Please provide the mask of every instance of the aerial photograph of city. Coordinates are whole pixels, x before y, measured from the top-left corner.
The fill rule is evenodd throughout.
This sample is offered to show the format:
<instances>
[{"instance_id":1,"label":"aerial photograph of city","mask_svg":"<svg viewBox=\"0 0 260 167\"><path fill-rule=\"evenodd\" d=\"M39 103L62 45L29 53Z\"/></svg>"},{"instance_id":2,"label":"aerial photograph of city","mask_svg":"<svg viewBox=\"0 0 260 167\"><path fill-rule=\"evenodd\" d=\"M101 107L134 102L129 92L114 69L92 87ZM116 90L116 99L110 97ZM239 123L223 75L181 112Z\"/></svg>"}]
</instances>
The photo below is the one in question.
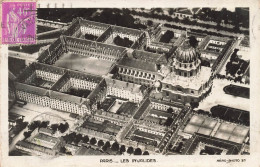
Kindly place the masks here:
<instances>
[{"instance_id":1,"label":"aerial photograph of city","mask_svg":"<svg viewBox=\"0 0 260 167\"><path fill-rule=\"evenodd\" d=\"M37 40L35 44L8 44L8 128L9 156L53 156L124 155L250 155L250 67L249 8L120 8L46 8L37 4L36 26Z\"/></svg>"}]
</instances>

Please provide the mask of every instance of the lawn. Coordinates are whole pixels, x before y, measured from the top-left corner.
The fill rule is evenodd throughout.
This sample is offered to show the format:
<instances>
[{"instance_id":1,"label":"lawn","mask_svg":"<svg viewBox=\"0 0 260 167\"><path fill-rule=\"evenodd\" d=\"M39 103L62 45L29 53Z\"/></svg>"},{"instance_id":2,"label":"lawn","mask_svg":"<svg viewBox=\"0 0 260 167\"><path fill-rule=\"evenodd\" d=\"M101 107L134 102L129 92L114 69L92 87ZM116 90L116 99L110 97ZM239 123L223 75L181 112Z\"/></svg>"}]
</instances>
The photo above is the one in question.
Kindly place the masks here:
<instances>
[{"instance_id":1,"label":"lawn","mask_svg":"<svg viewBox=\"0 0 260 167\"><path fill-rule=\"evenodd\" d=\"M230 85L224 87L223 89L225 92L226 93L231 95L238 96L244 98L248 98L249 100L249 97L250 89L246 87L243 87L235 85L230 84Z\"/></svg>"},{"instance_id":2,"label":"lawn","mask_svg":"<svg viewBox=\"0 0 260 167\"><path fill-rule=\"evenodd\" d=\"M91 57L83 56L71 53L65 53L65 54L61 56L59 60L56 61L54 65L57 66L74 70L84 72L93 74L98 75L104 75L108 73L113 63L113 62L105 60L95 58Z\"/></svg>"}]
</instances>

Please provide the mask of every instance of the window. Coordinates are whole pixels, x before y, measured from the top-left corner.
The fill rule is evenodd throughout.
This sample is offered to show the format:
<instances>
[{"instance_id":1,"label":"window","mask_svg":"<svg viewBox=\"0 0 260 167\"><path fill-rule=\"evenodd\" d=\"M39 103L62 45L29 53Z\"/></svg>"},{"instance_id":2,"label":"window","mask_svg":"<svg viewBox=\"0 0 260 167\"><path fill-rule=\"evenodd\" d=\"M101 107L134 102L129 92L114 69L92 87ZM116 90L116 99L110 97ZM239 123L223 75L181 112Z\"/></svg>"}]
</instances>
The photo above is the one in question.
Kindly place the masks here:
<instances>
[{"instance_id":1,"label":"window","mask_svg":"<svg viewBox=\"0 0 260 167\"><path fill-rule=\"evenodd\" d=\"M191 93L194 94L194 91L192 89Z\"/></svg>"},{"instance_id":2,"label":"window","mask_svg":"<svg viewBox=\"0 0 260 167\"><path fill-rule=\"evenodd\" d=\"M169 96L169 94L170 93L166 92L166 96Z\"/></svg>"}]
</instances>

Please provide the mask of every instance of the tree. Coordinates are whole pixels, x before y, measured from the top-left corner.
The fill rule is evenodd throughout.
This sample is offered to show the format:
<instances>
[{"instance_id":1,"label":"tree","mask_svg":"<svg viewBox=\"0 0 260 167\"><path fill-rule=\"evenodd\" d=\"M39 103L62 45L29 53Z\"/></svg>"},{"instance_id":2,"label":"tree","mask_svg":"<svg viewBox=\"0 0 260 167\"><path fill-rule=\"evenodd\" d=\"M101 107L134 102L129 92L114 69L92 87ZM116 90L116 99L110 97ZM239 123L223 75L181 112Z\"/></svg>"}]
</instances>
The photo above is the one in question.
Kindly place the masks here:
<instances>
[{"instance_id":1,"label":"tree","mask_svg":"<svg viewBox=\"0 0 260 167\"><path fill-rule=\"evenodd\" d=\"M174 119L170 117L169 116L164 124L166 126L170 126L172 124L173 120Z\"/></svg>"},{"instance_id":2,"label":"tree","mask_svg":"<svg viewBox=\"0 0 260 167\"><path fill-rule=\"evenodd\" d=\"M27 139L27 138L31 136L31 131L28 131L23 133L25 138Z\"/></svg>"},{"instance_id":3,"label":"tree","mask_svg":"<svg viewBox=\"0 0 260 167\"><path fill-rule=\"evenodd\" d=\"M52 124L51 127L52 130L56 132L58 129L59 125L57 124Z\"/></svg>"},{"instance_id":4,"label":"tree","mask_svg":"<svg viewBox=\"0 0 260 167\"><path fill-rule=\"evenodd\" d=\"M99 140L98 143L99 148L100 147L104 146L104 144L103 140Z\"/></svg>"},{"instance_id":5,"label":"tree","mask_svg":"<svg viewBox=\"0 0 260 167\"><path fill-rule=\"evenodd\" d=\"M190 104L192 108L197 108L199 105L199 103L197 102L191 102Z\"/></svg>"},{"instance_id":6,"label":"tree","mask_svg":"<svg viewBox=\"0 0 260 167\"><path fill-rule=\"evenodd\" d=\"M91 138L90 143L90 144L95 145L97 142L98 141L94 138Z\"/></svg>"},{"instance_id":7,"label":"tree","mask_svg":"<svg viewBox=\"0 0 260 167\"><path fill-rule=\"evenodd\" d=\"M175 17L174 20L174 22L178 23L180 21L178 17Z\"/></svg>"},{"instance_id":8,"label":"tree","mask_svg":"<svg viewBox=\"0 0 260 167\"><path fill-rule=\"evenodd\" d=\"M170 16L171 15L174 13L174 9L172 8L170 8L168 12Z\"/></svg>"},{"instance_id":9,"label":"tree","mask_svg":"<svg viewBox=\"0 0 260 167\"><path fill-rule=\"evenodd\" d=\"M109 141L107 141L104 146L108 148L110 148L110 146L111 146Z\"/></svg>"},{"instance_id":10,"label":"tree","mask_svg":"<svg viewBox=\"0 0 260 167\"><path fill-rule=\"evenodd\" d=\"M74 139L74 143L77 144L82 140L82 135L80 134L76 134L78 135L75 135Z\"/></svg>"},{"instance_id":11,"label":"tree","mask_svg":"<svg viewBox=\"0 0 260 167\"><path fill-rule=\"evenodd\" d=\"M152 26L153 25L153 21L151 20L147 20L147 24L148 26Z\"/></svg>"},{"instance_id":12,"label":"tree","mask_svg":"<svg viewBox=\"0 0 260 167\"><path fill-rule=\"evenodd\" d=\"M89 139L90 138L86 135L87 136L84 136L82 140L83 140L84 143L88 143Z\"/></svg>"},{"instance_id":13,"label":"tree","mask_svg":"<svg viewBox=\"0 0 260 167\"><path fill-rule=\"evenodd\" d=\"M127 152L128 154L132 154L134 151L133 147L129 146L131 147L128 147Z\"/></svg>"},{"instance_id":14,"label":"tree","mask_svg":"<svg viewBox=\"0 0 260 167\"><path fill-rule=\"evenodd\" d=\"M41 123L39 127L42 128L47 128L48 124L49 126L49 121L45 121L41 122Z\"/></svg>"},{"instance_id":15,"label":"tree","mask_svg":"<svg viewBox=\"0 0 260 167\"><path fill-rule=\"evenodd\" d=\"M174 111L170 106L167 110L168 113L173 113Z\"/></svg>"},{"instance_id":16,"label":"tree","mask_svg":"<svg viewBox=\"0 0 260 167\"><path fill-rule=\"evenodd\" d=\"M142 152L140 148L136 148L134 152L134 155L142 155Z\"/></svg>"},{"instance_id":17,"label":"tree","mask_svg":"<svg viewBox=\"0 0 260 167\"><path fill-rule=\"evenodd\" d=\"M198 46L198 42L196 38L197 37L191 36L189 38L189 42L192 47L196 48Z\"/></svg>"},{"instance_id":18,"label":"tree","mask_svg":"<svg viewBox=\"0 0 260 167\"><path fill-rule=\"evenodd\" d=\"M119 144L116 142L115 141L112 145L111 149L114 151L118 151L119 149Z\"/></svg>"},{"instance_id":19,"label":"tree","mask_svg":"<svg viewBox=\"0 0 260 167\"><path fill-rule=\"evenodd\" d=\"M66 122L65 124L61 123L60 125L59 123L58 130L62 133L63 133L68 130L69 126L70 125Z\"/></svg>"},{"instance_id":20,"label":"tree","mask_svg":"<svg viewBox=\"0 0 260 167\"><path fill-rule=\"evenodd\" d=\"M120 149L120 153L122 153L126 151L125 145L121 145Z\"/></svg>"},{"instance_id":21,"label":"tree","mask_svg":"<svg viewBox=\"0 0 260 167\"><path fill-rule=\"evenodd\" d=\"M63 147L60 147L60 152L62 153L66 153L66 149L63 145Z\"/></svg>"},{"instance_id":22,"label":"tree","mask_svg":"<svg viewBox=\"0 0 260 167\"><path fill-rule=\"evenodd\" d=\"M150 152L146 151L142 154L145 155L149 155L149 153Z\"/></svg>"}]
</instances>

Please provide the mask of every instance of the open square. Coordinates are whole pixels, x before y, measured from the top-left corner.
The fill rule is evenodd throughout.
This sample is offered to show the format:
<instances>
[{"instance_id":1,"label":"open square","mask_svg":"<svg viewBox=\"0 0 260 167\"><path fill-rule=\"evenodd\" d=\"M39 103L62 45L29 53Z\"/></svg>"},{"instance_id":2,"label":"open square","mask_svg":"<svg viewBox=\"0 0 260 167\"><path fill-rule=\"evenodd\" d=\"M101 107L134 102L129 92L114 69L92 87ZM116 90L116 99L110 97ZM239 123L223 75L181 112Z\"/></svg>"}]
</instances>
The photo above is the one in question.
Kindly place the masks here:
<instances>
[{"instance_id":1,"label":"open square","mask_svg":"<svg viewBox=\"0 0 260 167\"><path fill-rule=\"evenodd\" d=\"M65 53L56 61L54 65L57 66L74 70L89 73L99 75L104 75L108 73L110 68L113 64L113 62L107 60L99 59L97 58L84 56L72 53L68 52L70 53Z\"/></svg>"}]
</instances>

